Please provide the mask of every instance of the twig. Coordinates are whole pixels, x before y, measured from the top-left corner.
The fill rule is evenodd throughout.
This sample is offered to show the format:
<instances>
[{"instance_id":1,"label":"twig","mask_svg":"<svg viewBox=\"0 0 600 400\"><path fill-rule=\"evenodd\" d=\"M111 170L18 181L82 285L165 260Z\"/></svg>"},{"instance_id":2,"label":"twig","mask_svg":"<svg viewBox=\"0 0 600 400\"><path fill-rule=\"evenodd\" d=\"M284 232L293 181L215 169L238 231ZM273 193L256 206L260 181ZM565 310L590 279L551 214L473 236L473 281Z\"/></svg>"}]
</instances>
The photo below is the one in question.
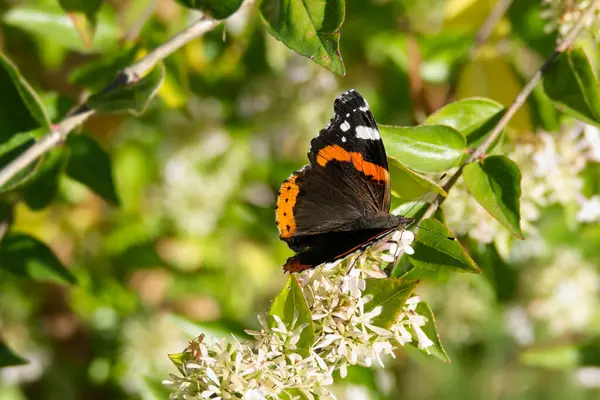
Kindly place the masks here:
<instances>
[{"instance_id":1,"label":"twig","mask_svg":"<svg viewBox=\"0 0 600 400\"><path fill-rule=\"evenodd\" d=\"M160 62L186 44L198 37L214 29L225 21L204 16L156 48L136 63L120 71L114 81L105 87L101 92L107 92L119 87L137 82L143 76ZM22 154L0 170L0 187L4 185L21 171L40 157L65 141L69 133L88 119L95 112L84 105L53 127L52 131L48 133L30 147ZM255 0L247 0L244 4L236 13L243 12L242 10L252 5Z\"/></svg>"},{"instance_id":2,"label":"twig","mask_svg":"<svg viewBox=\"0 0 600 400\"><path fill-rule=\"evenodd\" d=\"M476 160L485 154L489 147L499 136L510 120L521 107L534 89L557 56L570 47L575 40L588 19L594 14L600 5L600 0L595 0L584 13L583 13L567 37L559 44L551 55L534 75L526 86L522 89L506 112L498 122L494 128L484 141L476 148L470 156L451 177L442 188L447 192L452 188L462 173L464 166ZM430 218L445 199L442 195L438 194L421 219Z\"/></svg>"},{"instance_id":3,"label":"twig","mask_svg":"<svg viewBox=\"0 0 600 400\"><path fill-rule=\"evenodd\" d=\"M481 46L488 40L492 33L494 28L509 8L513 0L498 0L490 13L476 34L472 45L466 59L463 63L473 60ZM443 104L447 104L455 94L456 84L452 84L447 91Z\"/></svg>"}]
</instances>

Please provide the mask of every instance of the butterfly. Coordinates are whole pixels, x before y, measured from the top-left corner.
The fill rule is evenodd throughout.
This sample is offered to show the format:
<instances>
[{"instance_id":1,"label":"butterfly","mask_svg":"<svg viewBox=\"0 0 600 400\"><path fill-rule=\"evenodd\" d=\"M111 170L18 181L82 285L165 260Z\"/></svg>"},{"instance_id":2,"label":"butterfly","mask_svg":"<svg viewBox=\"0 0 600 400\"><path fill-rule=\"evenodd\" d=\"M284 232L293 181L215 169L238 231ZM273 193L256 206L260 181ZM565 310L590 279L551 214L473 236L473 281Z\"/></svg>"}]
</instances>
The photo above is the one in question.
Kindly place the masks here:
<instances>
[{"instance_id":1,"label":"butterfly","mask_svg":"<svg viewBox=\"0 0 600 400\"><path fill-rule=\"evenodd\" d=\"M356 90L349 90L336 98L334 102L334 114L327 126L311 141L308 154L309 164L296 171L283 182L278 193L276 209L276 223L281 238L297 254L287 259L283 269L287 272L298 272L313 268L321 264L335 261L368 247L395 231L401 231L414 222L414 219L390 214L391 191L387 155L374 117L365 99Z\"/></svg>"}]
</instances>

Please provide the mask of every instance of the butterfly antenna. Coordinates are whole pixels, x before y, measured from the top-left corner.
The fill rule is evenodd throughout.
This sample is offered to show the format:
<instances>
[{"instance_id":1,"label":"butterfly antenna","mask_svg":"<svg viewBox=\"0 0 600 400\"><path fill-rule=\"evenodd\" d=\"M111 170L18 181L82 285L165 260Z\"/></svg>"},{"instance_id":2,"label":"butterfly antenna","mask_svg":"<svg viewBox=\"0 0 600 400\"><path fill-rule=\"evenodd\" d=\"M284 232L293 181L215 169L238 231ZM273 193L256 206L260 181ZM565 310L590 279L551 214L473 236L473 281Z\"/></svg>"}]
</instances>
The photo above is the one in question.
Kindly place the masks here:
<instances>
[{"instance_id":1,"label":"butterfly antenna","mask_svg":"<svg viewBox=\"0 0 600 400\"><path fill-rule=\"evenodd\" d=\"M437 186L439 182L447 176L447 173L444 173L436 182L432 184L430 188L418 199L415 203L405 214L406 215L410 213L424 198L427 195L433 190L433 188Z\"/></svg>"},{"instance_id":2,"label":"butterfly antenna","mask_svg":"<svg viewBox=\"0 0 600 400\"><path fill-rule=\"evenodd\" d=\"M437 236L439 236L449 240L455 241L457 240L455 237L449 236L444 235L415 224L415 226L421 229Z\"/></svg>"}]
</instances>

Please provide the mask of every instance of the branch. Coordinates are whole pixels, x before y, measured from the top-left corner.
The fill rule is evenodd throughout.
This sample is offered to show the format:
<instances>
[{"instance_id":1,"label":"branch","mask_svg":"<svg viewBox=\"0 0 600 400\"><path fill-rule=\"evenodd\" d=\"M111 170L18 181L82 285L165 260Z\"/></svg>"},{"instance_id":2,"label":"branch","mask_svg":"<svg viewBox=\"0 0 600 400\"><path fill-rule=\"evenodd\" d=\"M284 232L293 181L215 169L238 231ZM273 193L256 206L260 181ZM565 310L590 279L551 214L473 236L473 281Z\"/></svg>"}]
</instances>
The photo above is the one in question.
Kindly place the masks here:
<instances>
[{"instance_id":1,"label":"branch","mask_svg":"<svg viewBox=\"0 0 600 400\"><path fill-rule=\"evenodd\" d=\"M120 71L114 81L105 87L101 92L107 92L136 82L160 62L189 42L214 29L225 21L204 16L156 48L136 63ZM59 123L53 127L52 131L46 134L23 153L3 168L0 172L0 187L4 185L21 171L42 156L65 141L69 133L82 124L96 112L83 105ZM244 4L236 13L237 14L253 4L255 0L247 0Z\"/></svg>"},{"instance_id":2,"label":"branch","mask_svg":"<svg viewBox=\"0 0 600 400\"><path fill-rule=\"evenodd\" d=\"M595 0L581 16L567 37L558 45L550 56L521 91L503 116L498 122L494 128L481 145L477 147L466 161L459 168L442 188L447 192L452 188L460 176L465 165L471 163L484 155L490 146L499 136L508 123L519 109L520 109L557 56L570 47L575 40L587 21L596 11L600 6L600 0ZM442 195L438 194L421 219L430 218L445 199Z\"/></svg>"},{"instance_id":3,"label":"branch","mask_svg":"<svg viewBox=\"0 0 600 400\"><path fill-rule=\"evenodd\" d=\"M463 64L475 58L477 52L484 43L488 40L492 33L494 28L496 25L504 15L512 3L513 0L498 0L494 7L476 34L474 41L470 49L466 59ZM447 104L454 95L456 88L456 84L452 84L446 94L443 104Z\"/></svg>"}]
</instances>

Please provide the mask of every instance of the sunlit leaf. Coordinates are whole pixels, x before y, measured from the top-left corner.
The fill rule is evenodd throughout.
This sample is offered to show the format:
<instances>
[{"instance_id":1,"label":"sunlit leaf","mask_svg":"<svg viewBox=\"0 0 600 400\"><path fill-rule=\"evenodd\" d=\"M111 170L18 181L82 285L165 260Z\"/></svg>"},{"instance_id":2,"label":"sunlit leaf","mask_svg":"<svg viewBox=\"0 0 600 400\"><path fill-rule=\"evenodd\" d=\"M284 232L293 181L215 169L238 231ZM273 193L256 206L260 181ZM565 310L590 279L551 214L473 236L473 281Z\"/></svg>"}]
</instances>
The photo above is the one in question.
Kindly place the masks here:
<instances>
[{"instance_id":1,"label":"sunlit leaf","mask_svg":"<svg viewBox=\"0 0 600 400\"><path fill-rule=\"evenodd\" d=\"M95 33L92 48L83 40L72 20L60 7L16 7L10 9L3 17L3 21L8 25L14 26L65 48L81 52L101 52L113 50L117 47L120 33L119 29L109 14L102 12L98 13Z\"/></svg>"},{"instance_id":2,"label":"sunlit leaf","mask_svg":"<svg viewBox=\"0 0 600 400\"><path fill-rule=\"evenodd\" d=\"M488 212L511 232L515 237L523 239L523 234L520 227L520 218L521 174L517 165L505 156L489 156L482 161L469 164L463 169L463 177L469 191L474 197Z\"/></svg>"},{"instance_id":3,"label":"sunlit leaf","mask_svg":"<svg viewBox=\"0 0 600 400\"><path fill-rule=\"evenodd\" d=\"M393 278L377 279L379 278L368 278L366 281L366 287L362 295L370 295L374 298L365 305L365 312L368 312L381 305L382 309L380 314L372 319L372 324L386 329L392 326L397 319L410 295L420 282L417 280L405 280Z\"/></svg>"},{"instance_id":4,"label":"sunlit leaf","mask_svg":"<svg viewBox=\"0 0 600 400\"><path fill-rule=\"evenodd\" d=\"M139 81L129 85L121 85L110 90L106 91L102 91L90 96L87 102L88 107L95 110L99 113L110 113L127 111L137 115L142 114L148 103L156 94L164 78L164 67L161 63Z\"/></svg>"},{"instance_id":5,"label":"sunlit leaf","mask_svg":"<svg viewBox=\"0 0 600 400\"><path fill-rule=\"evenodd\" d=\"M474 147L480 144L494 127L502 116L504 111L504 107L496 101L484 98L470 98L461 100L448 104L428 117L425 122L426 125L446 125L454 128L464 135L469 147Z\"/></svg>"},{"instance_id":6,"label":"sunlit leaf","mask_svg":"<svg viewBox=\"0 0 600 400\"><path fill-rule=\"evenodd\" d=\"M544 89L546 93L561 110L585 122L600 126L600 86L587 56L583 49L578 48L560 54L547 71L543 81Z\"/></svg>"},{"instance_id":7,"label":"sunlit leaf","mask_svg":"<svg viewBox=\"0 0 600 400\"><path fill-rule=\"evenodd\" d=\"M414 170L425 173L438 172L443 172L457 165L465 153L466 141L463 135L452 127L440 125L427 125L411 127L402 127L379 125L381 136L384 142L388 157L397 159L405 165Z\"/></svg>"},{"instance_id":8,"label":"sunlit leaf","mask_svg":"<svg viewBox=\"0 0 600 400\"><path fill-rule=\"evenodd\" d=\"M71 152L66 171L69 176L74 179L85 185L108 202L114 205L119 205L119 199L115 187L110 156L93 138L85 135L70 135L67 144Z\"/></svg>"},{"instance_id":9,"label":"sunlit leaf","mask_svg":"<svg viewBox=\"0 0 600 400\"><path fill-rule=\"evenodd\" d=\"M444 197L448 195L443 189L424 177L412 171L395 159L389 159L389 167L391 179L392 190L392 194L396 197L408 200L412 200L417 199L429 191L442 194Z\"/></svg>"},{"instance_id":10,"label":"sunlit leaf","mask_svg":"<svg viewBox=\"0 0 600 400\"><path fill-rule=\"evenodd\" d=\"M345 0L304 1L284 0L263 0L260 7L261 14L271 34L291 49L304 56L308 57L318 64L339 75L345 75L345 69L339 49L340 31L345 15Z\"/></svg>"},{"instance_id":11,"label":"sunlit leaf","mask_svg":"<svg viewBox=\"0 0 600 400\"><path fill-rule=\"evenodd\" d=\"M4 341L0 339L0 368L13 366L24 365L28 363L25 359L13 352L10 348Z\"/></svg>"},{"instance_id":12,"label":"sunlit leaf","mask_svg":"<svg viewBox=\"0 0 600 400\"><path fill-rule=\"evenodd\" d=\"M20 277L26 277L38 281L44 281L65 284L76 284L76 279L70 271L64 266L47 246L37 239L25 234L19 233L9 233L0 243L0 268L4 269Z\"/></svg>"},{"instance_id":13,"label":"sunlit leaf","mask_svg":"<svg viewBox=\"0 0 600 400\"><path fill-rule=\"evenodd\" d=\"M452 235L448 228L440 222L434 219L426 219L418 224L425 229L420 229L412 246L414 250L414 254L409 256L410 262L416 267L436 271L452 271L476 273L480 272L479 268L457 240L447 239Z\"/></svg>"},{"instance_id":14,"label":"sunlit leaf","mask_svg":"<svg viewBox=\"0 0 600 400\"><path fill-rule=\"evenodd\" d=\"M270 311L270 323L276 327L277 323L271 316L278 316L285 325L287 329L294 329L303 324L307 324L300 334L300 339L296 345L300 354L309 354L310 348L313 344L315 339L311 313L300 287L294 274L290 274L287 283L272 303Z\"/></svg>"},{"instance_id":15,"label":"sunlit leaf","mask_svg":"<svg viewBox=\"0 0 600 400\"><path fill-rule=\"evenodd\" d=\"M188 8L199 10L206 12L218 19L225 19L236 11L242 4L243 0L175 0L180 4Z\"/></svg>"}]
</instances>

